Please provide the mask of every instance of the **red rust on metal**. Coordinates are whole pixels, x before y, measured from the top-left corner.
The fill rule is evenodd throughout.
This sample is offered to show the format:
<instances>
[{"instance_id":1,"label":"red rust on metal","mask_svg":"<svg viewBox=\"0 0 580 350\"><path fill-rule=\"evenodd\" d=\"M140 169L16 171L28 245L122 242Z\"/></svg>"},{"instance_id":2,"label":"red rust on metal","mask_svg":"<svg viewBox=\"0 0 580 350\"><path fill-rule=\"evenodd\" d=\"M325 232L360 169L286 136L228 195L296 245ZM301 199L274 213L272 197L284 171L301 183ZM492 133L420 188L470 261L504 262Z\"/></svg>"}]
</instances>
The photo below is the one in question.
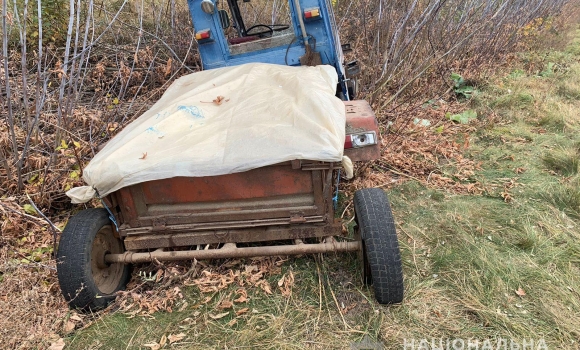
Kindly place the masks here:
<instances>
[{"instance_id":1,"label":"red rust on metal","mask_svg":"<svg viewBox=\"0 0 580 350\"><path fill-rule=\"evenodd\" d=\"M290 223L293 224L302 223L306 223L307 221L304 216L303 214L292 214L290 218Z\"/></svg>"},{"instance_id":2,"label":"red rust on metal","mask_svg":"<svg viewBox=\"0 0 580 350\"><path fill-rule=\"evenodd\" d=\"M214 230L232 230L264 226L287 225L293 226L318 223L332 223L333 214L332 199L332 171L340 164L307 161L303 161L300 168L295 170L297 163L288 162L235 174L201 178L172 178L138 184L121 189L110 196L117 201L120 214L114 211L119 224L119 232L122 237L137 235L148 236Z\"/></svg>"},{"instance_id":3,"label":"red rust on metal","mask_svg":"<svg viewBox=\"0 0 580 350\"><path fill-rule=\"evenodd\" d=\"M207 222L199 223L192 223L169 225L164 230L165 233L182 233L199 231L220 230L230 230L283 225L291 225L290 217L285 218L248 220L232 221ZM164 233L159 231L150 225L133 228L125 228L121 227L121 230L125 236L148 235L153 233L157 234ZM309 216L305 217L305 224L316 224L325 222L325 218L322 216Z\"/></svg>"},{"instance_id":4,"label":"red rust on metal","mask_svg":"<svg viewBox=\"0 0 580 350\"><path fill-rule=\"evenodd\" d=\"M277 226L237 229L210 230L193 232L164 234L157 233L137 236L130 236L125 238L124 242L126 250L152 249L161 248L193 246L203 244L226 243L236 243L259 242L292 239L299 239L340 235L342 230L341 222L335 222L331 224L310 225L304 224L288 226Z\"/></svg>"},{"instance_id":5,"label":"red rust on metal","mask_svg":"<svg viewBox=\"0 0 580 350\"><path fill-rule=\"evenodd\" d=\"M349 251L358 251L360 247L359 241L349 242L335 242L328 243L286 245L255 247L235 248L231 245L224 249L192 250L170 251L164 251L158 250L151 252L128 252L121 254L107 254L104 260L108 263L131 263L150 262L155 260L164 261L189 260L194 259L198 260L207 259L234 258L286 255L297 255Z\"/></svg>"},{"instance_id":6,"label":"red rust on metal","mask_svg":"<svg viewBox=\"0 0 580 350\"><path fill-rule=\"evenodd\" d=\"M228 201L306 193L312 192L312 182L310 174L286 165L259 168L239 173L207 177L180 177L146 182L141 184L145 202L149 204L168 204L215 201Z\"/></svg>"},{"instance_id":7,"label":"red rust on metal","mask_svg":"<svg viewBox=\"0 0 580 350\"><path fill-rule=\"evenodd\" d=\"M138 216L137 211L134 200L129 188L123 188L117 191L118 199L120 203L120 207L122 215L125 220L124 223L126 223L133 227L138 226L137 222Z\"/></svg>"},{"instance_id":8,"label":"red rust on metal","mask_svg":"<svg viewBox=\"0 0 580 350\"><path fill-rule=\"evenodd\" d=\"M354 101L346 101L344 102L346 110L346 134L368 131L375 131L379 138L379 133L378 124L374 112L366 100L356 100ZM355 148L345 149L344 154L354 161L368 161L378 159L380 158L380 148L378 144L377 145Z\"/></svg>"},{"instance_id":9,"label":"red rust on metal","mask_svg":"<svg viewBox=\"0 0 580 350\"><path fill-rule=\"evenodd\" d=\"M304 171L304 166L315 164L321 168L330 168L330 165L318 162L301 162L302 168L293 170L292 161L245 172L230 175L239 181L227 184L227 176L199 178L171 178L157 181L153 187L150 182L141 183L121 189L110 195L120 205L113 212L119 224L121 236L151 232L154 226L157 233L166 233L184 231L183 225L198 225L209 224L214 226L230 222L245 222L235 227L255 227L255 220L276 220L270 224L290 224L291 216L297 212L303 215L308 223L315 222L310 218L327 216L325 202L321 195L324 181L320 170ZM202 186L206 201L200 201L192 192L194 188L182 188L182 184L196 185L196 181L203 181ZM151 190L154 186L158 192L154 195L164 196L156 201ZM221 189L211 184L214 179L221 181ZM239 199L223 200L224 196L232 198L237 195ZM266 176L260 178L262 171ZM264 196L269 193L274 196Z\"/></svg>"}]
</instances>

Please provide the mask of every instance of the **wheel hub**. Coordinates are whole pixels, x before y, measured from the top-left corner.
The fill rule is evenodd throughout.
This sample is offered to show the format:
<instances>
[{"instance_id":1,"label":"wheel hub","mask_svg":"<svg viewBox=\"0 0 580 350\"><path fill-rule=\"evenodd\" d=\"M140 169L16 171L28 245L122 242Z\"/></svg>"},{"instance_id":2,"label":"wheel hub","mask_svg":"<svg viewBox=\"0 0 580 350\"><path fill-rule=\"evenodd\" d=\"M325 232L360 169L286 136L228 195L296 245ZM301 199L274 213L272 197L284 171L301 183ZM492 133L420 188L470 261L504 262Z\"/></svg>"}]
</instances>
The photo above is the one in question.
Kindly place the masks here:
<instances>
[{"instance_id":1,"label":"wheel hub","mask_svg":"<svg viewBox=\"0 0 580 350\"><path fill-rule=\"evenodd\" d=\"M115 263L111 264L106 262L105 257L107 254L116 253L122 253L123 249L122 242L113 235L111 226L104 226L97 233L93 242L91 254L91 262L92 274L94 282L99 291L104 294L110 294L115 291L123 274L123 264L119 263Z\"/></svg>"}]
</instances>

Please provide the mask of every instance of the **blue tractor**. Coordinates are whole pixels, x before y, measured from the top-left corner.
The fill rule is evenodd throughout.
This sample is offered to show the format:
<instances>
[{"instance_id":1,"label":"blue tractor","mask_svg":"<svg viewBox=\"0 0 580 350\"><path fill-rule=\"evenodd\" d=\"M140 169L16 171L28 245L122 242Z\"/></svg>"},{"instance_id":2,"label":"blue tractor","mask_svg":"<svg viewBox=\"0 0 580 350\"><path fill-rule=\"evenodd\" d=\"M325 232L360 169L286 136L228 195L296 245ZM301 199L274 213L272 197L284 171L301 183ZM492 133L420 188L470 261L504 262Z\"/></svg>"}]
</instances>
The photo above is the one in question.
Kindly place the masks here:
<instances>
[{"instance_id":1,"label":"blue tractor","mask_svg":"<svg viewBox=\"0 0 580 350\"><path fill-rule=\"evenodd\" d=\"M333 66L336 70L339 78L339 85L337 89L337 96L344 100L353 100L357 92L356 75L360 72L356 61L344 63L343 49L348 51L349 45L341 46L330 0L187 0L190 10L204 70L257 62L292 66L325 64Z\"/></svg>"}]
</instances>

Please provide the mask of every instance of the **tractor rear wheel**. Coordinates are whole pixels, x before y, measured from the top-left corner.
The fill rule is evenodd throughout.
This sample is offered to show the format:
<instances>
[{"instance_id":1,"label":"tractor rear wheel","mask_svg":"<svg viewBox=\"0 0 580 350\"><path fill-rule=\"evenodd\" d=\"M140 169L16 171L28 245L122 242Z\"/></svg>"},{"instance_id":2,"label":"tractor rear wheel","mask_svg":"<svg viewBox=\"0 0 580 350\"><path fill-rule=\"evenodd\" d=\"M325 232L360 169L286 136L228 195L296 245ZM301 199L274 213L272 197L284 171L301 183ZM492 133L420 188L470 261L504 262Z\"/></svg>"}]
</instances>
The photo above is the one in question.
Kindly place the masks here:
<instances>
[{"instance_id":1,"label":"tractor rear wheel","mask_svg":"<svg viewBox=\"0 0 580 350\"><path fill-rule=\"evenodd\" d=\"M130 277L130 266L122 263L116 263L110 264L105 262L105 255L111 253L119 254L124 252L124 247L122 241L114 235L108 212L102 208L95 208L81 211L70 219L62 234L57 251L57 273L59 282L63 295L71 307L86 310L96 310L106 307L108 303L115 299L115 293L125 287Z\"/></svg>"},{"instance_id":2,"label":"tractor rear wheel","mask_svg":"<svg viewBox=\"0 0 580 350\"><path fill-rule=\"evenodd\" d=\"M361 242L361 249L360 253L363 267L363 281L368 284L372 282L376 300L381 304L402 303L404 290L401 259L395 225L390 206L385 192L377 187L356 191L354 197L355 216L357 225L357 235Z\"/></svg>"}]
</instances>

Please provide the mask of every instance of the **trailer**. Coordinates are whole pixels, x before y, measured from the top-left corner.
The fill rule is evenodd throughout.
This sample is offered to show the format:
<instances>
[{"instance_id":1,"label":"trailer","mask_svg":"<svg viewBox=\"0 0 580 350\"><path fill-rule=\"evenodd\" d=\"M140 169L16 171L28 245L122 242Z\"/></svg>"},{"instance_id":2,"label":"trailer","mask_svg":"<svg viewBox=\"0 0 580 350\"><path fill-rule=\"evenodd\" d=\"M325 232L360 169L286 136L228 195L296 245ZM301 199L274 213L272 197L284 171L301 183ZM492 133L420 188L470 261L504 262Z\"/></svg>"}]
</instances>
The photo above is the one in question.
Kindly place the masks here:
<instances>
[{"instance_id":1,"label":"trailer","mask_svg":"<svg viewBox=\"0 0 580 350\"><path fill-rule=\"evenodd\" d=\"M88 310L104 308L129 281L131 264L155 261L165 261L255 257L260 256L315 254L334 252L358 252L364 282L373 285L376 300L382 304L400 303L403 298L403 276L395 224L386 194L379 188L361 189L354 194L355 237L344 237L341 219L335 213L339 179L345 174L344 162L295 158L246 170L206 176L167 176L129 184L103 194L93 187L104 206L81 211L70 219L61 236L57 254L58 278L63 295L71 307ZM339 152L354 162L368 162L380 157L380 133L375 115L366 100L355 100L357 67L356 62L345 63L330 3L325 0L290 0L277 9L269 0L227 0L227 4L213 0L188 0L204 70L217 72L224 67L242 66L256 62L284 66L298 74L301 66L331 66L337 78L334 94L345 117L344 128L340 130L345 143ZM273 9L267 24L258 22L261 18L248 19L247 15L258 6Z\"/></svg>"}]
</instances>

